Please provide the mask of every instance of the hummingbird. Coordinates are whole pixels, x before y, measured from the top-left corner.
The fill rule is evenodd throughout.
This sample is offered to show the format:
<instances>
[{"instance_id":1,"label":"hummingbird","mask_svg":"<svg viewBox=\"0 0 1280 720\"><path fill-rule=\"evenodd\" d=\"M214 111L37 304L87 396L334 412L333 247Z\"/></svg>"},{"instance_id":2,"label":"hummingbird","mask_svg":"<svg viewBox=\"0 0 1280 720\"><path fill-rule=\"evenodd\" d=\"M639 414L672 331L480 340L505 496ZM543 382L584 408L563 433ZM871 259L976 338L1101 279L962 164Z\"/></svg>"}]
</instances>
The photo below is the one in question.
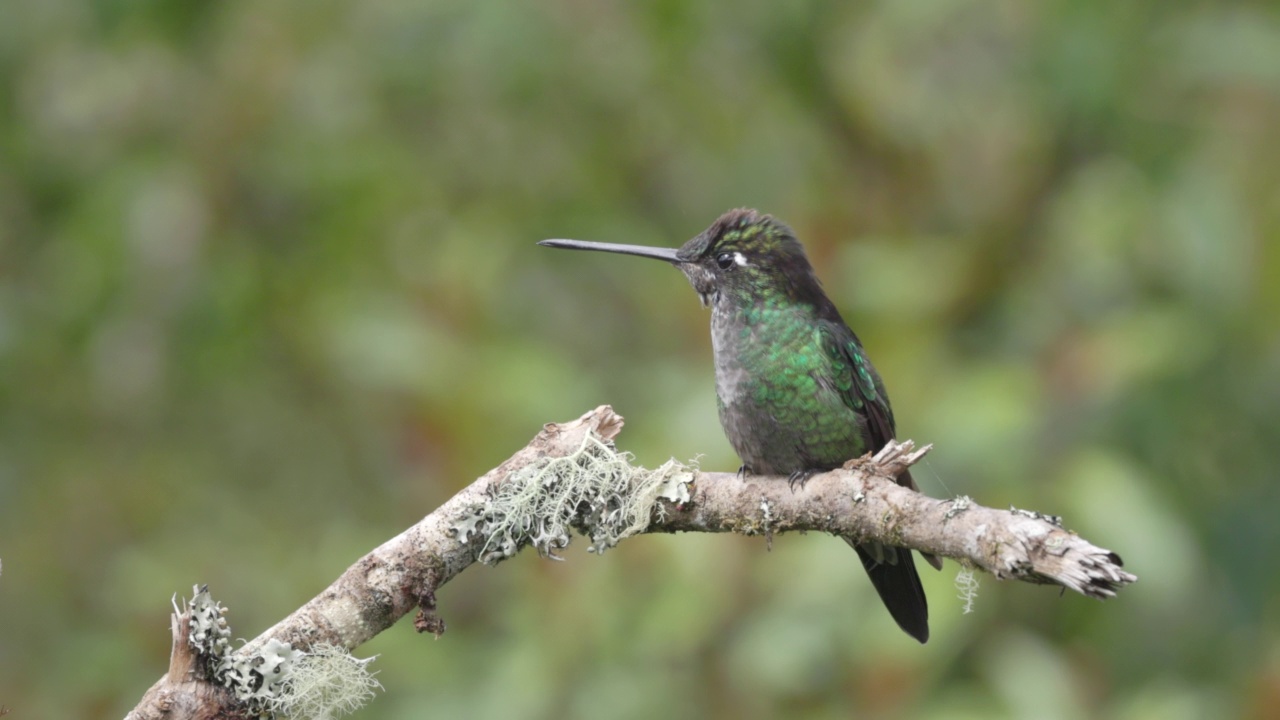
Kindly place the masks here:
<instances>
[{"instance_id":1,"label":"hummingbird","mask_svg":"<svg viewBox=\"0 0 1280 720\"><path fill-rule=\"evenodd\" d=\"M814 474L836 468L851 459L880 450L895 434L894 415L882 381L860 342L826 294L793 230L771 216L746 208L727 211L705 230L676 249L564 239L542 240L540 246L617 253L666 261L682 271L703 304L711 309L711 335L714 354L718 413L725 435L741 460L740 474L788 476L793 488ZM844 538L854 548L879 595L900 628L923 644L929 635L927 602L910 549ZM917 488L909 472L902 472L896 482L913 490ZM940 569L940 559L925 554L926 561Z\"/></svg>"}]
</instances>

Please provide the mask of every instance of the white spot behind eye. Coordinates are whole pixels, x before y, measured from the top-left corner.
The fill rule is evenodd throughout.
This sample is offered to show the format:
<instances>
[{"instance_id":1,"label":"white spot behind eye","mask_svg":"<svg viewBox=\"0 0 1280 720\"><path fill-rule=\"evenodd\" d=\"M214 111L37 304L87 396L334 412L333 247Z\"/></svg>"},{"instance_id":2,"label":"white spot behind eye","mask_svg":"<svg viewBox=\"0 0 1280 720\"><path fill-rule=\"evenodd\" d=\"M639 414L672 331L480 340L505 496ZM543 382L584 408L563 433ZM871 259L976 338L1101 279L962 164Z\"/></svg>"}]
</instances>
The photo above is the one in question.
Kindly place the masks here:
<instances>
[{"instance_id":1,"label":"white spot behind eye","mask_svg":"<svg viewBox=\"0 0 1280 720\"><path fill-rule=\"evenodd\" d=\"M740 252L734 252L733 255L734 262L740 267L744 267L747 265L747 261L744 255Z\"/></svg>"}]
</instances>

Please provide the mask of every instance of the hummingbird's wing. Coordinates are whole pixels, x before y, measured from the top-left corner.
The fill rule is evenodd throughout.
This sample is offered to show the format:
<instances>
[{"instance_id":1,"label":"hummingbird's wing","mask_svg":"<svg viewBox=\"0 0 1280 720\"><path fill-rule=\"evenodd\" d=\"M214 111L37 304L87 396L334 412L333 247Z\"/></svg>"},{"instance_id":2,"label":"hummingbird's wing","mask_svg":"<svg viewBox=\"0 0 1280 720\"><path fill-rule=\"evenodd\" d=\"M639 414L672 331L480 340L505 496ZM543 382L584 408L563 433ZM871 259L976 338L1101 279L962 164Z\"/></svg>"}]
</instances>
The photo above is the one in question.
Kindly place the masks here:
<instances>
[{"instance_id":1,"label":"hummingbird's wing","mask_svg":"<svg viewBox=\"0 0 1280 720\"><path fill-rule=\"evenodd\" d=\"M832 365L836 384L845 402L866 420L868 450L874 454L895 437L895 421L890 403L882 381L866 354L855 333L841 322L822 320L818 325L822 346ZM905 471L896 478L898 483L913 490L919 491L909 471ZM936 569L942 569L941 559L934 555L921 553L925 560Z\"/></svg>"},{"instance_id":2,"label":"hummingbird's wing","mask_svg":"<svg viewBox=\"0 0 1280 720\"><path fill-rule=\"evenodd\" d=\"M818 331L824 351L831 365L835 386L848 406L856 411L866 421L868 448L874 454L895 437L895 421L883 384L854 333L841 323L823 320L818 323ZM904 478L899 478L899 483L915 489L913 481L904 474Z\"/></svg>"}]
</instances>

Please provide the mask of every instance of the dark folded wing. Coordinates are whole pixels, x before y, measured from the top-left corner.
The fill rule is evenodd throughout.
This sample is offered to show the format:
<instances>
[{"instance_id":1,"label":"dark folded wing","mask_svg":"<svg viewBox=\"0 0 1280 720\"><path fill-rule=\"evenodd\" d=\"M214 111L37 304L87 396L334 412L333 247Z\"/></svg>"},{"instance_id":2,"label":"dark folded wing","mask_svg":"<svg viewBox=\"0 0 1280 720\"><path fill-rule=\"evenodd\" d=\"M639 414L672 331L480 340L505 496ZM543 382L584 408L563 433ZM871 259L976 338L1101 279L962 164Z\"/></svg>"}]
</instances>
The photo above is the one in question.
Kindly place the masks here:
<instances>
[{"instance_id":1,"label":"dark folded wing","mask_svg":"<svg viewBox=\"0 0 1280 720\"><path fill-rule=\"evenodd\" d=\"M882 382L856 336L842 324L822 320L819 324L823 347L831 361L836 378L835 386L847 404L865 418L867 431L867 446L870 452L876 453L895 437L896 428L891 406ZM898 483L913 490L918 490L909 471L905 471L896 478ZM928 563L937 569L942 567L941 559L933 555L921 553Z\"/></svg>"}]
</instances>

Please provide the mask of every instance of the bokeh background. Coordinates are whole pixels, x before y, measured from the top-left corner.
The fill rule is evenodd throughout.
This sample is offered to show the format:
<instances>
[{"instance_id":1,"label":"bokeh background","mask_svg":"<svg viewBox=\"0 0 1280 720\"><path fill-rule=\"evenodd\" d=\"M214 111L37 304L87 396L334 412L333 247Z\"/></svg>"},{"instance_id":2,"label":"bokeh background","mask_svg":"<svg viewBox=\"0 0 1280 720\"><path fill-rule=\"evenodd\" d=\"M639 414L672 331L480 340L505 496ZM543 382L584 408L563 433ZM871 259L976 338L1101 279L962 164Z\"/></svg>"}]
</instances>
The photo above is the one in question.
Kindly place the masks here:
<instances>
[{"instance_id":1,"label":"bokeh background","mask_svg":"<svg viewBox=\"0 0 1280 720\"><path fill-rule=\"evenodd\" d=\"M350 563L521 447L541 426L610 402L628 419L619 443L646 465L699 456L708 470L738 466L716 420L706 315L679 274L657 262L538 249L544 236L679 245L731 206L755 206L789 221L888 382L903 436L937 445L917 477L927 493L1055 512L1088 538L1120 552L1141 581L1108 604L984 577L971 615L956 597L956 565L925 574L934 638L922 648L895 629L844 543L820 536L778 538L656 537L634 540L598 559L577 543L562 564L525 554L495 569L475 567L439 593L448 632L434 643L402 623L366 646L387 689L362 718L1202 718L1280 716L1280 14L1274 2L976 2L523 3L291 0L276 3L43 0L0 7L0 701L18 719L120 717L167 666L169 597L208 582L240 637L252 637L322 589Z\"/></svg>"}]
</instances>

